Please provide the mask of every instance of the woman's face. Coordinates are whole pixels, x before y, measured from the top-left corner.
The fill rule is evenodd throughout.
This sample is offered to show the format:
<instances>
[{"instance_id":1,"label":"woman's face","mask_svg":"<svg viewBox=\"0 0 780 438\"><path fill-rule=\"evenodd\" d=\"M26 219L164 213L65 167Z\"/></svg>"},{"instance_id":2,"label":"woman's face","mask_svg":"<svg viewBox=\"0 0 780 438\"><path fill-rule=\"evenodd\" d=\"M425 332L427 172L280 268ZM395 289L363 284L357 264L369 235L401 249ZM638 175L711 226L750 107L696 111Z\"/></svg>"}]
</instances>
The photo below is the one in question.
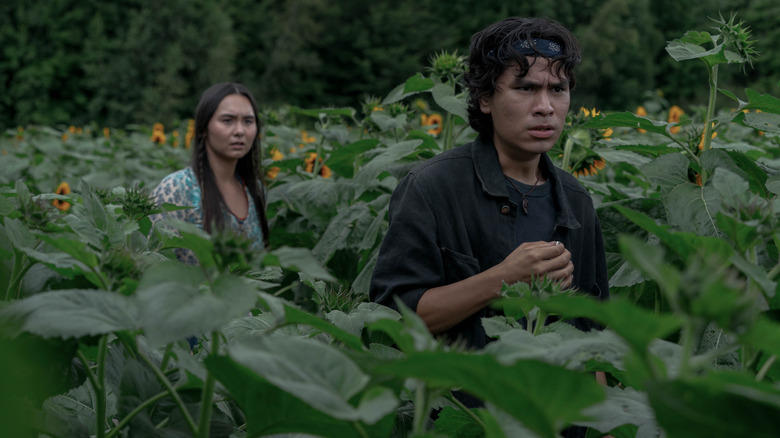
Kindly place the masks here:
<instances>
[{"instance_id":1,"label":"woman's face","mask_svg":"<svg viewBox=\"0 0 780 438\"><path fill-rule=\"evenodd\" d=\"M243 95L232 94L224 97L208 123L206 142L206 147L210 160L218 160L226 162L236 162L250 151L258 132L255 113L249 99Z\"/></svg>"}]
</instances>

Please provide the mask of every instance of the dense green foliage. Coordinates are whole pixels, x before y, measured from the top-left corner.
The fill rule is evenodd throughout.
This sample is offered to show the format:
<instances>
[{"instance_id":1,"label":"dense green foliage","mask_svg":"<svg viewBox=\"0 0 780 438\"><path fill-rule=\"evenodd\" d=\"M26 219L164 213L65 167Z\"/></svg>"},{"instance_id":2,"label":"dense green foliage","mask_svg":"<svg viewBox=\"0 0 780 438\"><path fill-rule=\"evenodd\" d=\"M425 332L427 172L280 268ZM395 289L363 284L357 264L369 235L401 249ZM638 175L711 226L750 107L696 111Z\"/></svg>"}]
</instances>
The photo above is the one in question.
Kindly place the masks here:
<instances>
[{"instance_id":1,"label":"dense green foliage","mask_svg":"<svg viewBox=\"0 0 780 438\"><path fill-rule=\"evenodd\" d=\"M558 146L550 154L561 167L578 175L595 200L607 248L612 299L601 303L542 280L505 286L496 304L507 315L482 319L488 335L497 338L481 352L466 351L433 338L421 320L407 308L397 312L366 301L367 281L387 224L388 199L399 178L420 161L469 140L474 134L464 122L465 98L455 79L463 70L450 54L441 55L431 70L411 76L381 98L356 108L301 109L285 107L267 113L263 136L273 248L255 253L246 240L228 233L207 234L190 224L171 222L153 226L149 216L159 210L148 197L148 188L186 162L188 152L172 133L158 145L145 127L108 131L86 127L9 129L0 138L0 422L5 435L67 437L169 436L230 437L309 435L335 437L555 437L567 424L589 425L595 436L648 437L775 436L780 408L780 293L780 201L780 98L748 88L743 97L719 87L718 75L750 62L754 54L743 26L726 16L715 32L687 32L665 46L670 58L703 71L706 107L668 122L673 109L657 98L646 101L647 115L574 109ZM541 325L548 315L591 318L607 326L604 331L581 332L563 322ZM455 387L488 401L484 408L467 410L450 395ZM173 247L193 249L201 264L192 267L173 260ZM608 372L609 386L597 386L592 371ZM531 322L526 330L516 322L523 315ZM428 413L440 407L440 416L432 423ZM716 110L718 98L734 109ZM191 349L185 338L194 335L198 343Z\"/></svg>"},{"instance_id":2,"label":"dense green foliage","mask_svg":"<svg viewBox=\"0 0 780 438\"><path fill-rule=\"evenodd\" d=\"M548 16L564 23L581 39L584 54L575 106L623 109L640 105L643 93L661 91L669 100L685 104L704 102L700 84L707 79L691 66L675 66L662 50L663 44L689 29L710 30L713 23L707 19L736 10L753 25L761 56L748 71L751 85L763 92L778 93L777 34L780 6L771 0L722 0L703 2L695 0L577 0L554 2L513 2L494 0L422 3L414 1L234 0L202 0L87 2L72 0L11 0L0 3L0 129L32 124L60 125L96 123L100 126L121 127L133 123L171 123L190 116L201 90L216 81L238 80L249 86L268 109L287 104L306 107L355 106L367 95L379 96L426 65L431 53L451 49L467 54L470 35L488 24L509 15ZM721 81L743 89L744 75L727 72Z\"/></svg>"}]
</instances>

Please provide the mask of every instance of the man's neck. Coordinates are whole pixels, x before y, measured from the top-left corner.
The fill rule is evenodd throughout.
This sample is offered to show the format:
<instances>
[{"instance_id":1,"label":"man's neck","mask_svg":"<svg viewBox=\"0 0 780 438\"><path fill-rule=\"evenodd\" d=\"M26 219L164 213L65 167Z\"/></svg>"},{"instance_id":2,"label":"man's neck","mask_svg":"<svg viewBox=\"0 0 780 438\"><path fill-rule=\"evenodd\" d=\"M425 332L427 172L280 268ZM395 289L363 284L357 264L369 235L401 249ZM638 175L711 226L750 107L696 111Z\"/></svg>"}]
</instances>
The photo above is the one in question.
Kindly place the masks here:
<instances>
[{"instance_id":1,"label":"man's neck","mask_svg":"<svg viewBox=\"0 0 780 438\"><path fill-rule=\"evenodd\" d=\"M529 185L533 185L537 183L541 183L545 181L544 176L539 166L540 160L540 155L536 155L534 159L524 160L511 159L508 157L499 155L499 160L503 173L507 176L515 180Z\"/></svg>"}]
</instances>

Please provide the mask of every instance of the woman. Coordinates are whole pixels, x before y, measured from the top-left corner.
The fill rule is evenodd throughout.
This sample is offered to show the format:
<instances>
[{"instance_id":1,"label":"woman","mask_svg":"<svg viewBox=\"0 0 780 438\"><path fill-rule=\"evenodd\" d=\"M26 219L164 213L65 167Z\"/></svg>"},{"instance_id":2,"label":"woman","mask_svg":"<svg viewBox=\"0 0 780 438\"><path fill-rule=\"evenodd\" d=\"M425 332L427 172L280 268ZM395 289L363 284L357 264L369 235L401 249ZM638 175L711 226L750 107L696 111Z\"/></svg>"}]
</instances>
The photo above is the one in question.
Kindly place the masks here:
<instances>
[{"instance_id":1,"label":"woman","mask_svg":"<svg viewBox=\"0 0 780 438\"><path fill-rule=\"evenodd\" d=\"M158 205L168 203L193 208L171 211L153 218L170 217L194 223L208 232L226 227L253 240L253 245L257 250L268 246L268 225L266 216L264 191L260 181L261 170L258 134L260 127L255 99L247 88L237 83L222 83L211 86L203 94L195 112L195 141L191 165L165 177L152 193ZM196 265L197 260L191 251L179 250L176 256L182 261Z\"/></svg>"}]
</instances>

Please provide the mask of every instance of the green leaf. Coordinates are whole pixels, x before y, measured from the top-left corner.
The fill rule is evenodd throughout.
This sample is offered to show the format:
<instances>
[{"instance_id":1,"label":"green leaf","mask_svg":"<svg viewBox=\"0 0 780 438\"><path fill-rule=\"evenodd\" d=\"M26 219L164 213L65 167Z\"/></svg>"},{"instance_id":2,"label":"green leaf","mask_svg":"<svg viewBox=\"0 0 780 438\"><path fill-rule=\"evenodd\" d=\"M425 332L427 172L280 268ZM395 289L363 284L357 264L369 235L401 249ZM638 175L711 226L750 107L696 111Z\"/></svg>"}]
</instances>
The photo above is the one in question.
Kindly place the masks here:
<instances>
[{"instance_id":1,"label":"green leaf","mask_svg":"<svg viewBox=\"0 0 780 438\"><path fill-rule=\"evenodd\" d=\"M429 90L434 86L434 81L429 78L425 78L421 73L417 73L416 75L408 79L407 80L404 85L404 93L406 94Z\"/></svg>"},{"instance_id":2,"label":"green leaf","mask_svg":"<svg viewBox=\"0 0 780 438\"><path fill-rule=\"evenodd\" d=\"M87 290L62 290L40 293L13 303L0 310L0 319L3 331L14 337L23 332L33 333L46 338L78 338L104 334L125 330L130 331L139 329L140 312L138 307L132 299L123 295L100 290L89 289Z\"/></svg>"},{"instance_id":3,"label":"green leaf","mask_svg":"<svg viewBox=\"0 0 780 438\"><path fill-rule=\"evenodd\" d=\"M350 359L340 351L314 339L283 336L272 336L260 338L240 340L228 347L228 355L238 363L247 367L276 386L308 404L308 405L337 419L350 421L375 422L395 409L396 404L389 406L383 403L376 404L368 403L364 406L355 407L349 402L352 398L365 390L370 378ZM375 408L385 409L385 412L376 413Z\"/></svg>"},{"instance_id":4,"label":"green leaf","mask_svg":"<svg viewBox=\"0 0 780 438\"><path fill-rule=\"evenodd\" d=\"M623 298L615 298L608 301L598 301L586 296L552 296L545 300L537 299L535 302L538 307L548 313L559 315L563 320L578 317L584 317L603 324L625 339L638 351L645 351L650 342L657 338L664 338L678 329L681 325L680 319L674 315L660 314L638 307Z\"/></svg>"},{"instance_id":5,"label":"green leaf","mask_svg":"<svg viewBox=\"0 0 780 438\"><path fill-rule=\"evenodd\" d=\"M434 432L441 435L450 437L471 438L481 438L485 436L483 428L479 424L475 422L473 418L461 410L447 406L442 409L434 423Z\"/></svg>"},{"instance_id":6,"label":"green leaf","mask_svg":"<svg viewBox=\"0 0 780 438\"><path fill-rule=\"evenodd\" d=\"M395 302L402 316L400 321L394 319L379 319L372 323L368 323L368 328L373 331L381 331L387 333L402 352L407 353L418 351L424 351L433 350L437 348L439 344L434 338L421 318L412 310L396 297Z\"/></svg>"},{"instance_id":7,"label":"green leaf","mask_svg":"<svg viewBox=\"0 0 780 438\"><path fill-rule=\"evenodd\" d=\"M744 115L743 122L747 125L757 130L776 133L780 132L780 114L776 113L760 112L762 113L748 113Z\"/></svg>"},{"instance_id":8,"label":"green leaf","mask_svg":"<svg viewBox=\"0 0 780 438\"><path fill-rule=\"evenodd\" d=\"M369 208L367 204L363 202L358 202L351 205L339 206L338 212L332 219L317 244L312 250L312 254L323 263L327 263L336 251L340 249L347 248L350 235L354 233L357 224L363 220L371 220L372 216Z\"/></svg>"},{"instance_id":9,"label":"green leaf","mask_svg":"<svg viewBox=\"0 0 780 438\"><path fill-rule=\"evenodd\" d=\"M464 121L468 121L467 105L465 99L454 96L454 90L453 86L449 84L439 83L434 86L431 90L432 95L436 103L445 110L459 117Z\"/></svg>"},{"instance_id":10,"label":"green leaf","mask_svg":"<svg viewBox=\"0 0 780 438\"><path fill-rule=\"evenodd\" d=\"M251 437L285 433L304 433L313 435L352 438L362 438L352 422L338 419L315 408L301 399L276 386L249 367L227 357L210 356L205 360L207 368L225 386L247 415L247 431ZM389 418L374 425L363 425L370 432L370 436L390 436L392 427L392 415L388 415ZM313 361L310 357L307 361Z\"/></svg>"},{"instance_id":11,"label":"green leaf","mask_svg":"<svg viewBox=\"0 0 780 438\"><path fill-rule=\"evenodd\" d=\"M94 268L98 266L99 262L97 254L87 246L84 242L65 237L55 237L49 234L45 234L40 236L41 239L55 248L69 255L80 262L85 266L89 268Z\"/></svg>"},{"instance_id":12,"label":"green leaf","mask_svg":"<svg viewBox=\"0 0 780 438\"><path fill-rule=\"evenodd\" d=\"M432 79L426 78L420 73L415 74L417 75L411 77L405 81L405 83L398 86L389 93L382 102L382 105L386 105L392 103L397 102L417 93L431 89L434 85L434 81Z\"/></svg>"},{"instance_id":13,"label":"green leaf","mask_svg":"<svg viewBox=\"0 0 780 438\"><path fill-rule=\"evenodd\" d=\"M770 177L769 177L766 183L766 187L768 191L776 195L780 195L780 175L774 175Z\"/></svg>"},{"instance_id":14,"label":"green leaf","mask_svg":"<svg viewBox=\"0 0 780 438\"><path fill-rule=\"evenodd\" d=\"M406 125L407 119L406 114L400 114L396 116L393 116L382 111L376 111L371 113L369 117L373 122L377 124L382 132L392 131L396 129L402 128Z\"/></svg>"},{"instance_id":15,"label":"green leaf","mask_svg":"<svg viewBox=\"0 0 780 438\"><path fill-rule=\"evenodd\" d=\"M168 261L151 267L145 272L138 286L136 293L141 313L141 323L149 340L152 345L162 345L188 336L199 335L222 327L234 318L247 314L257 301L256 291L240 278L228 275L220 275L210 284L205 284L202 269L175 261Z\"/></svg>"},{"instance_id":16,"label":"green leaf","mask_svg":"<svg viewBox=\"0 0 780 438\"><path fill-rule=\"evenodd\" d=\"M355 350L360 351L364 350L363 344L359 335L350 333L327 321L309 313L300 310L291 306L285 306L285 323L292 324L304 324L312 327L331 336L336 340L342 342L347 346Z\"/></svg>"},{"instance_id":17,"label":"green leaf","mask_svg":"<svg viewBox=\"0 0 780 438\"><path fill-rule=\"evenodd\" d=\"M311 250L304 248L296 248L284 246L273 250L266 254L263 259L263 264L268 265L273 265L298 272L304 272L311 276L312 278L331 282L335 282L335 279L312 254Z\"/></svg>"},{"instance_id":18,"label":"green leaf","mask_svg":"<svg viewBox=\"0 0 780 438\"><path fill-rule=\"evenodd\" d=\"M372 159L362 167L355 177L353 181L355 188L355 193L352 199L358 199L366 189L377 184L377 180L380 174L384 172L390 167L395 164L401 159L414 153L423 142L420 140L409 140L397 143L390 146Z\"/></svg>"},{"instance_id":19,"label":"green leaf","mask_svg":"<svg viewBox=\"0 0 780 438\"><path fill-rule=\"evenodd\" d=\"M577 422L578 425L590 427L606 433L622 425L630 424L638 426L639 430L635 436L656 436L658 428L653 411L650 406L647 394L631 388L605 387L606 395L604 402L586 409L583 414L592 418L593 420Z\"/></svg>"},{"instance_id":20,"label":"green leaf","mask_svg":"<svg viewBox=\"0 0 780 438\"><path fill-rule=\"evenodd\" d=\"M701 437L728 436L773 437L777 435L777 419L780 414L780 394L770 385L747 382L751 376L723 374L708 374L699 379L655 382L648 383L647 390L659 423L669 436Z\"/></svg>"},{"instance_id":21,"label":"green leaf","mask_svg":"<svg viewBox=\"0 0 780 438\"><path fill-rule=\"evenodd\" d=\"M754 89L747 88L745 92L748 99L748 104L741 109L757 110L775 114L780 114L780 99L770 94L762 94Z\"/></svg>"},{"instance_id":22,"label":"green leaf","mask_svg":"<svg viewBox=\"0 0 780 438\"><path fill-rule=\"evenodd\" d=\"M603 391L592 377L536 361L522 361L508 366L500 364L496 359L488 355L438 351L414 353L398 361L379 366L376 371L402 377L411 377L422 381L432 388L458 388L500 408L509 413L541 437L554 437L563 425L581 419L580 410L604 399Z\"/></svg>"},{"instance_id":23,"label":"green leaf","mask_svg":"<svg viewBox=\"0 0 780 438\"><path fill-rule=\"evenodd\" d=\"M682 260L687 261L693 256L698 257L708 254L719 254L725 259L729 257L733 252L726 241L720 239L707 236L701 236L694 233L686 232L673 232L668 226L658 224L650 217L642 213L615 204L613 207L634 223L659 238L664 245L674 251Z\"/></svg>"},{"instance_id":24,"label":"green leaf","mask_svg":"<svg viewBox=\"0 0 780 438\"><path fill-rule=\"evenodd\" d=\"M355 160L365 152L377 148L380 143L378 139L369 138L357 141L345 146L338 148L332 152L328 158L327 165L336 173L347 178L353 178L355 170Z\"/></svg>"},{"instance_id":25,"label":"green leaf","mask_svg":"<svg viewBox=\"0 0 780 438\"><path fill-rule=\"evenodd\" d=\"M211 240L211 236L201 228L192 223L177 219L163 219L154 225L176 230L178 237L174 237L168 238L165 242L164 248L184 248L192 250L198 260L198 264L205 269L212 269L216 264L213 256L214 250L214 246Z\"/></svg>"},{"instance_id":26,"label":"green leaf","mask_svg":"<svg viewBox=\"0 0 780 438\"><path fill-rule=\"evenodd\" d=\"M355 113L356 113L355 109L347 107L343 108L332 108L310 109L303 109L296 107L291 107L290 112L316 118L319 118L323 116L330 116L334 115L338 116L342 116L350 118L354 117Z\"/></svg>"},{"instance_id":27,"label":"green leaf","mask_svg":"<svg viewBox=\"0 0 780 438\"><path fill-rule=\"evenodd\" d=\"M639 116L627 111L620 113L603 114L598 118L592 118L585 123L583 127L589 129L603 129L617 127L623 127L641 129L673 138L667 129L672 125L665 122L654 121L645 117Z\"/></svg>"},{"instance_id":28,"label":"green leaf","mask_svg":"<svg viewBox=\"0 0 780 438\"><path fill-rule=\"evenodd\" d=\"M361 303L347 314L339 310L335 310L327 313L326 318L333 324L354 336L360 336L364 327L380 319L392 319L397 320L401 318L400 314L386 306L375 303L366 302Z\"/></svg>"},{"instance_id":29,"label":"green leaf","mask_svg":"<svg viewBox=\"0 0 780 438\"><path fill-rule=\"evenodd\" d=\"M753 326L746 333L741 336L741 339L759 349L764 351L770 355L780 356L780 324L771 320L765 316L759 316L756 320Z\"/></svg>"},{"instance_id":30,"label":"green leaf","mask_svg":"<svg viewBox=\"0 0 780 438\"><path fill-rule=\"evenodd\" d=\"M96 435L96 395L90 383L86 382L80 386L72 389L67 392L67 393L49 398L44 402L43 409L49 412L55 412L60 416L66 418L72 418L85 426L91 435ZM107 403L106 410L106 418L111 418L116 415L116 407L117 397L116 393L108 392L106 399Z\"/></svg>"}]
</instances>

